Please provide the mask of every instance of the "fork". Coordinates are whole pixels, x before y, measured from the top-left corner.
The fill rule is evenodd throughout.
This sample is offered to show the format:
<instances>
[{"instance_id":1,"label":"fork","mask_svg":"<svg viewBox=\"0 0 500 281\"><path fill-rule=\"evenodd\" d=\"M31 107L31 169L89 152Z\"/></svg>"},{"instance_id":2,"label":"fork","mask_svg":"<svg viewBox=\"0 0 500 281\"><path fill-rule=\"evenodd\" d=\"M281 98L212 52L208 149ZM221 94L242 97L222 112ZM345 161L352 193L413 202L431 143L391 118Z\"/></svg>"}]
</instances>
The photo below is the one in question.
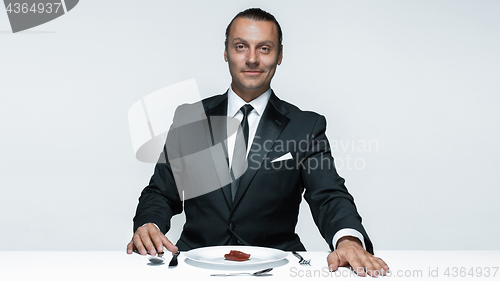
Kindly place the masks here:
<instances>
[{"instance_id":1,"label":"fork","mask_svg":"<svg viewBox=\"0 0 500 281\"><path fill-rule=\"evenodd\" d=\"M310 261L312 260L305 260L300 254L295 251L292 251L292 254L299 259L299 264L305 266L310 266Z\"/></svg>"}]
</instances>

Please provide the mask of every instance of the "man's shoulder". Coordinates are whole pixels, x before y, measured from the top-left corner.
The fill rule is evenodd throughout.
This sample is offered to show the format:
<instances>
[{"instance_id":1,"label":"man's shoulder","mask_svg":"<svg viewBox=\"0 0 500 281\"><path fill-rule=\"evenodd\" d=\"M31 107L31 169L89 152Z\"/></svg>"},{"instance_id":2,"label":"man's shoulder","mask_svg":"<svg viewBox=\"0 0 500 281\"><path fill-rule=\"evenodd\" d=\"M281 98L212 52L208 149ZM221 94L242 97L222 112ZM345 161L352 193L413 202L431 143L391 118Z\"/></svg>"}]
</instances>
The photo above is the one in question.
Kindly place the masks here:
<instances>
[{"instance_id":1,"label":"man's shoulder","mask_svg":"<svg viewBox=\"0 0 500 281\"><path fill-rule=\"evenodd\" d=\"M227 99L227 92L225 93L212 96L202 99L201 102L205 108L211 108L219 104L226 99Z\"/></svg>"},{"instance_id":2,"label":"man's shoulder","mask_svg":"<svg viewBox=\"0 0 500 281\"><path fill-rule=\"evenodd\" d=\"M228 95L224 94L221 94L217 95L205 98L198 101L197 102L180 104L177 108L176 113L176 115L181 114L191 114L195 112L197 112L201 113L216 106L226 99Z\"/></svg>"},{"instance_id":3,"label":"man's shoulder","mask_svg":"<svg viewBox=\"0 0 500 281\"><path fill-rule=\"evenodd\" d=\"M276 95L276 100L286 109L287 113L286 115L290 117L301 118L313 119L317 119L318 117L322 117L322 115L316 112L308 110L303 110L297 106L289 102L279 99Z\"/></svg>"}]
</instances>

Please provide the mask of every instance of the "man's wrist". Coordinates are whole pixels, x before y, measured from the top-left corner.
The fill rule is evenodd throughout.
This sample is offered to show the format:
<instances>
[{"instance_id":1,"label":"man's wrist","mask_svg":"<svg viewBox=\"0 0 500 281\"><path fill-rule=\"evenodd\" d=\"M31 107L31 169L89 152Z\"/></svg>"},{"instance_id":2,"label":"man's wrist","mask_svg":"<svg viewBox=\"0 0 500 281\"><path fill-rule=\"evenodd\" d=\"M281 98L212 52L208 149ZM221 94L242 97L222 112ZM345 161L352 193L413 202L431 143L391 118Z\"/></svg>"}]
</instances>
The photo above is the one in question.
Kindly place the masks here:
<instances>
[{"instance_id":1,"label":"man's wrist","mask_svg":"<svg viewBox=\"0 0 500 281\"><path fill-rule=\"evenodd\" d=\"M150 223L153 224L158 230L162 231L161 230L158 226L158 225L154 223ZM142 225L142 227L148 224L149 223L146 223Z\"/></svg>"},{"instance_id":2,"label":"man's wrist","mask_svg":"<svg viewBox=\"0 0 500 281\"><path fill-rule=\"evenodd\" d=\"M361 240L360 242L359 238L352 236L344 236L337 241L336 249L340 248L344 245L352 245L353 243L358 245L362 247L363 246Z\"/></svg>"},{"instance_id":3,"label":"man's wrist","mask_svg":"<svg viewBox=\"0 0 500 281\"><path fill-rule=\"evenodd\" d=\"M358 231L354 229L349 228L345 228L340 230L333 236L332 243L334 250L336 249L339 243L339 240L344 237L353 237L357 238L360 242L363 248L366 250L366 247L364 243L364 238L362 234Z\"/></svg>"}]
</instances>

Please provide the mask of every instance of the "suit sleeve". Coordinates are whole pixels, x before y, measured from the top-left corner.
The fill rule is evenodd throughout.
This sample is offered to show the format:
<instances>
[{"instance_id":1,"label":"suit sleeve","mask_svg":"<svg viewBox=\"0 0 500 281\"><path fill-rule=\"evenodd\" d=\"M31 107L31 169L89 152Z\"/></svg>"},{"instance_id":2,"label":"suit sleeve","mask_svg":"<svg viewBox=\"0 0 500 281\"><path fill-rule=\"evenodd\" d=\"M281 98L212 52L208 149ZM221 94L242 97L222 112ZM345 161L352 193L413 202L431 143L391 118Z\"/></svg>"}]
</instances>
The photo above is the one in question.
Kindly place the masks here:
<instances>
[{"instance_id":1,"label":"suit sleeve","mask_svg":"<svg viewBox=\"0 0 500 281\"><path fill-rule=\"evenodd\" d=\"M332 245L333 237L339 230L349 228L359 231L363 236L367 251L373 254L373 246L364 228L361 223L362 219L358 213L353 198L349 193L344 184L344 179L339 176L335 168L334 162L328 140L325 134L326 128L326 119L319 115L310 134L309 147L303 160L302 172L302 177L305 190L304 196L310 207L314 220L322 235L329 245L332 252L335 245Z\"/></svg>"},{"instance_id":2,"label":"suit sleeve","mask_svg":"<svg viewBox=\"0 0 500 281\"><path fill-rule=\"evenodd\" d=\"M164 234L170 229L170 223L171 217L182 212L183 207L174 177L169 159L175 159L179 156L178 145L178 138L173 126L169 131L165 145L157 163L155 166L154 173L151 178L148 186L145 187L141 193L135 216L133 220L134 224L133 229L135 233L136 229L146 223L155 223ZM175 115L177 115L178 109ZM167 147L169 151L167 153Z\"/></svg>"},{"instance_id":3,"label":"suit sleeve","mask_svg":"<svg viewBox=\"0 0 500 281\"><path fill-rule=\"evenodd\" d=\"M165 147L155 168L154 173L150 180L149 185L144 188L139 199L139 203L136 210L136 214L133 220L134 224L134 232L141 226L147 223L155 223L164 234L170 229L170 220L172 216L182 212L182 202L178 193L173 175L168 160Z\"/></svg>"}]
</instances>

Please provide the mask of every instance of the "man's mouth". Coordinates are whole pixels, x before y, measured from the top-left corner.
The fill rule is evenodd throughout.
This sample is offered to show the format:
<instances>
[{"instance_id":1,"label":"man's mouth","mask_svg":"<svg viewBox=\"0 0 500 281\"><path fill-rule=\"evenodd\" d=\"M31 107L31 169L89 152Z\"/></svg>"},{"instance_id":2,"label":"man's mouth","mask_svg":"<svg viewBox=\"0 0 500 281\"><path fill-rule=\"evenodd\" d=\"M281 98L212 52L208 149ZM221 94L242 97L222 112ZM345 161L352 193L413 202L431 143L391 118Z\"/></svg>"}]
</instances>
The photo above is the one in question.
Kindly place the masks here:
<instances>
[{"instance_id":1,"label":"man's mouth","mask_svg":"<svg viewBox=\"0 0 500 281\"><path fill-rule=\"evenodd\" d=\"M262 71L252 70L246 70L248 71L243 71L244 74L249 75L258 75L262 73Z\"/></svg>"}]
</instances>

